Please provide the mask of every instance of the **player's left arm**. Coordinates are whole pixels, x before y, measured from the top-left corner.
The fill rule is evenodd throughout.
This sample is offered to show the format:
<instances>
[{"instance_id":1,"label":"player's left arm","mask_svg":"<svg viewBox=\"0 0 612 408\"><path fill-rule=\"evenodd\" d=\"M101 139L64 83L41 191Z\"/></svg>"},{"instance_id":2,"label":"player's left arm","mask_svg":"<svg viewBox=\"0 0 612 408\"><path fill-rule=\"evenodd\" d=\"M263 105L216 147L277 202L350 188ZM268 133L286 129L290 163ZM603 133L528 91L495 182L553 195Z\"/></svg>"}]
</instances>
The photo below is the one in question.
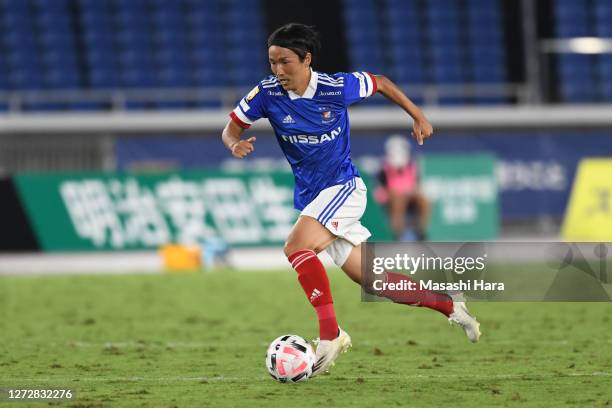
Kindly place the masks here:
<instances>
[{"instance_id":1,"label":"player's left arm","mask_svg":"<svg viewBox=\"0 0 612 408\"><path fill-rule=\"evenodd\" d=\"M376 81L376 90L382 94L388 99L399 106L411 116L413 120L413 134L419 145L423 144L424 139L431 137L433 133L433 128L431 124L425 116L421 109L414 104L395 83L383 75L373 75Z\"/></svg>"}]
</instances>

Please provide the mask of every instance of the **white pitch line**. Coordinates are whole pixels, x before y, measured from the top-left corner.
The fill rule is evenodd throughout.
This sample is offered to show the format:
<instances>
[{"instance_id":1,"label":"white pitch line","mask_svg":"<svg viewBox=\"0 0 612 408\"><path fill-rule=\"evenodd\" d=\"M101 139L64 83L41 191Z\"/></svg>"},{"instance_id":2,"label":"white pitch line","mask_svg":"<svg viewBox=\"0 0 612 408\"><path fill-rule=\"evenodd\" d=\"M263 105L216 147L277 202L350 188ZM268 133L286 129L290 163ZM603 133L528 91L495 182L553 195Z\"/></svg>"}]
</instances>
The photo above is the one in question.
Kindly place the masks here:
<instances>
[{"instance_id":1,"label":"white pitch line","mask_svg":"<svg viewBox=\"0 0 612 408\"><path fill-rule=\"evenodd\" d=\"M350 376L340 375L334 378L345 380L372 380L423 379L452 379L456 378L477 380L482 379L492 379L496 380L509 379L520 379L531 380L535 378L556 378L579 377L612 377L612 372L594 372L590 373L572 373L556 375L544 374L485 374L481 375L447 374L430 375L420 374L408 375ZM198 381L221 382L237 382L270 381L269 376L251 377L229 377L222 376L218 377L158 377L154 378L144 377L78 377L79 382L185 382ZM0 382L56 382L74 382L75 378L64 378L0 378ZM333 379L333 375L321 377Z\"/></svg>"}]
</instances>

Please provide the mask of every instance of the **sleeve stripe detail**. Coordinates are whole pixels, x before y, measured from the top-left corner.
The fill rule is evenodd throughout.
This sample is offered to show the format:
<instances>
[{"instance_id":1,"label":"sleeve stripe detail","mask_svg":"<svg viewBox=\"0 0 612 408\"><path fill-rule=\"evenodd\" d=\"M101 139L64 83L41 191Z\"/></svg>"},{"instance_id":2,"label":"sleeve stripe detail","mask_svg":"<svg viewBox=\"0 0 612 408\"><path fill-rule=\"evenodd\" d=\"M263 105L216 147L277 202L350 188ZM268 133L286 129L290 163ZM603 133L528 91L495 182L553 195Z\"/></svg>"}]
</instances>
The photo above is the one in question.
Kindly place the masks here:
<instances>
[{"instance_id":1,"label":"sleeve stripe detail","mask_svg":"<svg viewBox=\"0 0 612 408\"><path fill-rule=\"evenodd\" d=\"M366 72L366 77L368 80L368 84L370 88L370 92L368 96L374 95L377 91L378 89L376 79L374 75L368 72Z\"/></svg>"},{"instance_id":2,"label":"sleeve stripe detail","mask_svg":"<svg viewBox=\"0 0 612 408\"><path fill-rule=\"evenodd\" d=\"M234 110L234 112L240 120L244 123L249 125L253 124L254 121L249 119L246 115L240 108L241 107L236 107Z\"/></svg>"},{"instance_id":3,"label":"sleeve stripe detail","mask_svg":"<svg viewBox=\"0 0 612 408\"><path fill-rule=\"evenodd\" d=\"M237 124L239 126L244 129L248 129L251 125L242 121L236 113L236 110L240 111L239 110L237 107L236 109L229 114L229 115L233 122ZM243 113L241 112L240 112L241 114Z\"/></svg>"},{"instance_id":4,"label":"sleeve stripe detail","mask_svg":"<svg viewBox=\"0 0 612 408\"><path fill-rule=\"evenodd\" d=\"M239 104L242 110L242 111L246 113L250 108L250 107L246 102L244 98L240 101L240 103Z\"/></svg>"},{"instance_id":5,"label":"sleeve stripe detail","mask_svg":"<svg viewBox=\"0 0 612 408\"><path fill-rule=\"evenodd\" d=\"M371 79L368 73L366 72L364 72L364 76L367 86L366 98L372 95L373 88Z\"/></svg>"},{"instance_id":6,"label":"sleeve stripe detail","mask_svg":"<svg viewBox=\"0 0 612 408\"><path fill-rule=\"evenodd\" d=\"M359 97L364 98L368 96L366 88L366 84L364 76L361 72L354 72L353 74L357 79L358 77L359 85Z\"/></svg>"},{"instance_id":7,"label":"sleeve stripe detail","mask_svg":"<svg viewBox=\"0 0 612 408\"><path fill-rule=\"evenodd\" d=\"M344 81L344 77L340 76L340 77L335 78L323 73L319 73L319 79L325 79L331 82L342 82Z\"/></svg>"},{"instance_id":8,"label":"sleeve stripe detail","mask_svg":"<svg viewBox=\"0 0 612 408\"><path fill-rule=\"evenodd\" d=\"M328 86L337 87L342 87L344 86L343 82L335 83L329 82L320 78L319 77L318 83L320 83Z\"/></svg>"}]
</instances>

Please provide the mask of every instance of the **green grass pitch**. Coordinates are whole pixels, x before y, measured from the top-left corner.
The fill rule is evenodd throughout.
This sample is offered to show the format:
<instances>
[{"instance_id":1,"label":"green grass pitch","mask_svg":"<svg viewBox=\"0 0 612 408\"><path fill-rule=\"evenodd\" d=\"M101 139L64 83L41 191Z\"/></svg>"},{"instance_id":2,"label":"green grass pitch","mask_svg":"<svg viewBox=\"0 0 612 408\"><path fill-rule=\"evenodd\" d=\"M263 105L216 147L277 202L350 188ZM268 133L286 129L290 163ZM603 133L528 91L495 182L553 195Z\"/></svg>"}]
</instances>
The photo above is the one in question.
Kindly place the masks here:
<instances>
[{"instance_id":1,"label":"green grass pitch","mask_svg":"<svg viewBox=\"0 0 612 408\"><path fill-rule=\"evenodd\" d=\"M353 407L424 406L594 407L612 406L612 303L470 303L470 308L482 323L483 336L478 344L470 344L459 327L451 327L444 317L433 311L388 303L361 303L359 288L337 271L330 272L339 322L353 338L353 349L340 357L331 373L300 384L276 384L265 371L264 356L268 342L281 334L294 333L311 340L317 333L315 314L298 285L294 271L252 272L224 271L198 274L162 275L0 277L0 388L73 388L77 399L58 404L71 407L127 406L161 407L304 406ZM0 401L0 407L48 406L58 402L10 403Z\"/></svg>"}]
</instances>

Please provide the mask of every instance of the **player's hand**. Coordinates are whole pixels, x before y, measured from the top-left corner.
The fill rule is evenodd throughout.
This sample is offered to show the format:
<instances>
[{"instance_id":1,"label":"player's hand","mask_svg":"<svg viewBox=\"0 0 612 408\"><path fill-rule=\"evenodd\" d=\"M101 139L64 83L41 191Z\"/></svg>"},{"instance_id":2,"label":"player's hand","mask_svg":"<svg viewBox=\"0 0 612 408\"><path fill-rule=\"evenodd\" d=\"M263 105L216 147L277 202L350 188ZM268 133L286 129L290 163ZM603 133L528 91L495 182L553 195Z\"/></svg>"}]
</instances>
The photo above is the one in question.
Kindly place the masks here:
<instances>
[{"instance_id":1,"label":"player's hand","mask_svg":"<svg viewBox=\"0 0 612 408\"><path fill-rule=\"evenodd\" d=\"M413 129L412 136L416 139L418 144L422 145L424 140L432 136L433 132L433 128L430 122L423 116L419 116L413 120Z\"/></svg>"},{"instance_id":2,"label":"player's hand","mask_svg":"<svg viewBox=\"0 0 612 408\"><path fill-rule=\"evenodd\" d=\"M256 137L250 137L250 138L236 142L231 146L231 152L234 157L241 159L249 154L254 151L254 142L256 141Z\"/></svg>"}]
</instances>

